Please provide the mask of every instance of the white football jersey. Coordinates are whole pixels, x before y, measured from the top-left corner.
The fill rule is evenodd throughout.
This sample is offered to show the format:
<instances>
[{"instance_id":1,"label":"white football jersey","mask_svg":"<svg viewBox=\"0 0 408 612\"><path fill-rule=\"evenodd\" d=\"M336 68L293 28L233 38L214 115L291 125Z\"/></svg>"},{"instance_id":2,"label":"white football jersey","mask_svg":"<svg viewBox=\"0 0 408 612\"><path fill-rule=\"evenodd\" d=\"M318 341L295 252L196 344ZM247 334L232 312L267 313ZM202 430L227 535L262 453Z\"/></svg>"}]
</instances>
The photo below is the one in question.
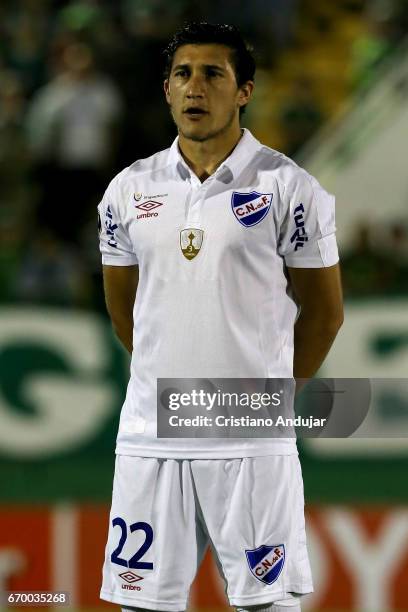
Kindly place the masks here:
<instances>
[{"instance_id":1,"label":"white football jersey","mask_svg":"<svg viewBox=\"0 0 408 612\"><path fill-rule=\"evenodd\" d=\"M133 350L130 379L121 415L116 453L127 455L178 458L224 458L297 453L295 439L157 438L156 415L156 378L290 378L293 374L293 331L298 309L291 292L285 267L313 268L333 266L338 261L334 216L334 197L326 192L315 179L285 156L261 144L245 129L243 135L231 154L203 184L183 160L176 139L170 148L133 164L121 172L111 181L99 207L102 262L106 265L139 266L139 282L134 308Z\"/></svg>"}]
</instances>

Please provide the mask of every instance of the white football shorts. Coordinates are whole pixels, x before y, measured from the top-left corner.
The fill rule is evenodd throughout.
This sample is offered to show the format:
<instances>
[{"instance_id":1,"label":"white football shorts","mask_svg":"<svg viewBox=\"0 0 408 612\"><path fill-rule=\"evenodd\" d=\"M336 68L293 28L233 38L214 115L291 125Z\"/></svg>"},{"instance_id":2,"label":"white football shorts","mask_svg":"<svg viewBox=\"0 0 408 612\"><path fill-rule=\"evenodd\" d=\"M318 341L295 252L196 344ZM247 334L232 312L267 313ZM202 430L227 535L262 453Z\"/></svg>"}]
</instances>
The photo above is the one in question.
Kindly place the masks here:
<instances>
[{"instance_id":1,"label":"white football shorts","mask_svg":"<svg viewBox=\"0 0 408 612\"><path fill-rule=\"evenodd\" d=\"M294 454L243 458L206 460L145 458L117 455L109 531L103 572L102 599L129 607L178 612L186 610L190 587L208 545L212 547L220 571L226 582L226 590L230 605L244 607L283 600L313 591L310 567L306 547L303 484L298 456Z\"/></svg>"}]
</instances>

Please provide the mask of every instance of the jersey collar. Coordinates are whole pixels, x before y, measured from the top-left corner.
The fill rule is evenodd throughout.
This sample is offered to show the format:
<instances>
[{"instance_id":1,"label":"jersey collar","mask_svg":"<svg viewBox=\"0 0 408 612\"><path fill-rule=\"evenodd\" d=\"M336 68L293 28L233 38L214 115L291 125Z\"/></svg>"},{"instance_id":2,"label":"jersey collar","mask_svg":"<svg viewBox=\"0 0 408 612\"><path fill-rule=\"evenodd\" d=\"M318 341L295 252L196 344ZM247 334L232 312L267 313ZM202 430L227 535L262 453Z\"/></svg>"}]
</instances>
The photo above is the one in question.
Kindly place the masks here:
<instances>
[{"instance_id":1,"label":"jersey collar","mask_svg":"<svg viewBox=\"0 0 408 612\"><path fill-rule=\"evenodd\" d=\"M262 148L262 144L256 139L248 129L243 128L243 135L232 152L227 159L225 159L213 175L220 178L229 172L232 173L233 179L237 178L241 172L248 164L255 154ZM170 163L176 170L179 176L184 180L191 178L193 172L186 163L180 152L178 143L179 139L177 136L170 148Z\"/></svg>"}]
</instances>

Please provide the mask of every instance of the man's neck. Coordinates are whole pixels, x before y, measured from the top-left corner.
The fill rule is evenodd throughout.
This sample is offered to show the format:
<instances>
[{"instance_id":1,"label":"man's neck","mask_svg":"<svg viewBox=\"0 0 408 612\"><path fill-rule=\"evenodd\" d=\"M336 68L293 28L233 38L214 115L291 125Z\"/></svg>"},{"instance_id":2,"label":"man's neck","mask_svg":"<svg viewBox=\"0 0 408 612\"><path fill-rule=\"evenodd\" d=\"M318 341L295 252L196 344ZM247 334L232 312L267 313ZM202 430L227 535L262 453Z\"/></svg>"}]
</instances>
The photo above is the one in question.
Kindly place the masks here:
<instances>
[{"instance_id":1,"label":"man's neck","mask_svg":"<svg viewBox=\"0 0 408 612\"><path fill-rule=\"evenodd\" d=\"M199 142L188 139L179 134L179 146L181 153L187 164L199 178L202 182L217 170L221 164L231 153L239 141L243 133L239 125L236 130L231 130L216 137L203 142Z\"/></svg>"}]
</instances>

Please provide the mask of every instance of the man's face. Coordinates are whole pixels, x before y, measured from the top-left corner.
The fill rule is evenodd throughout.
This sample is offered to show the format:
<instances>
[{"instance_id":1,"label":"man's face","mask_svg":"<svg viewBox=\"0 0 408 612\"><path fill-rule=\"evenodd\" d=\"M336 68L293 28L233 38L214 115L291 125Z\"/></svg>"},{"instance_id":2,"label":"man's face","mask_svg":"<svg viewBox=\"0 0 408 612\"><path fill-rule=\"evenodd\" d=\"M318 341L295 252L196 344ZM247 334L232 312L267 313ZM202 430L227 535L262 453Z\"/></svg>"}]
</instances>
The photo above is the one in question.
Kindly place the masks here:
<instances>
[{"instance_id":1,"label":"man's face","mask_svg":"<svg viewBox=\"0 0 408 612\"><path fill-rule=\"evenodd\" d=\"M231 56L231 51L228 47L218 44L202 44L192 45L188 44L178 48L174 56L170 75L164 84L166 99L170 106L173 118L181 135L190 140L201 142L211 139L226 131L235 123L239 126L239 108L247 103L251 95L253 83L249 82L238 88Z\"/></svg>"}]
</instances>

